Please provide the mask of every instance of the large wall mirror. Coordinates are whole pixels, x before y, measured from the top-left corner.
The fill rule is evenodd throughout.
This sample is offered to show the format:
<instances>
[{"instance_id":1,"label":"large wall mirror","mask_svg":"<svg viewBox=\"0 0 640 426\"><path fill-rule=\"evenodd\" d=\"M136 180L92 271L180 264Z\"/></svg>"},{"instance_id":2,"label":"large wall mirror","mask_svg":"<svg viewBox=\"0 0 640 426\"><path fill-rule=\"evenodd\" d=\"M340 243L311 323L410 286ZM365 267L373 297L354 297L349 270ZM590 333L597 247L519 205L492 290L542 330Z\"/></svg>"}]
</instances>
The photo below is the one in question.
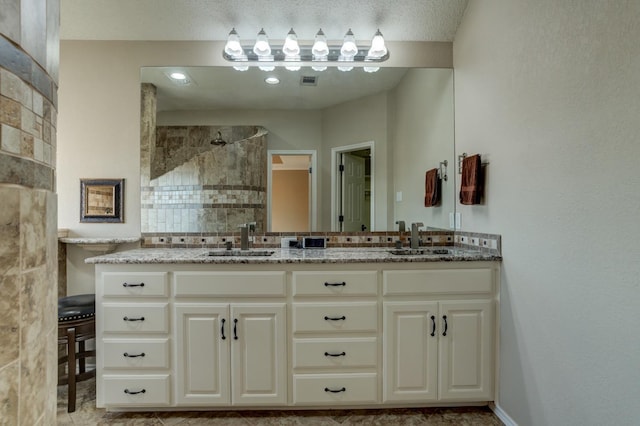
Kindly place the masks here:
<instances>
[{"instance_id":1,"label":"large wall mirror","mask_svg":"<svg viewBox=\"0 0 640 426\"><path fill-rule=\"evenodd\" d=\"M384 67L370 74L359 68L346 72L330 67L322 72L306 67L293 71L280 67L268 72L255 67L240 72L230 67L143 67L141 71L143 110L141 128L142 232L187 232L236 231L239 224L255 220L260 231L283 231L281 221L271 217L280 210L292 215L294 210L308 216L308 220L286 220L294 224L288 231L334 231L342 229L338 218L345 206L339 167L344 157L361 165L364 181L356 187L363 193L355 198L356 210L367 216L361 220L367 231L384 231L397 229L396 221L421 222L427 227L449 229L449 217L455 209L453 70ZM424 207L425 171L441 168L441 201L434 207ZM295 174L287 165L285 174L274 177L290 159L311 158L308 153L314 153L315 169L305 192L304 173ZM165 204L158 195L162 185L183 191L180 199ZM300 194L288 198L289 208L277 205L281 192ZM186 82L170 78L173 71L185 73ZM301 169L308 171L310 162L291 161ZM295 181L298 189L272 188ZM241 208L233 211L223 209L231 203ZM277 84L268 84L267 77L275 77ZM234 192L234 186L253 195ZM355 227L362 229L356 217ZM449 167L440 167L445 160Z\"/></svg>"}]
</instances>

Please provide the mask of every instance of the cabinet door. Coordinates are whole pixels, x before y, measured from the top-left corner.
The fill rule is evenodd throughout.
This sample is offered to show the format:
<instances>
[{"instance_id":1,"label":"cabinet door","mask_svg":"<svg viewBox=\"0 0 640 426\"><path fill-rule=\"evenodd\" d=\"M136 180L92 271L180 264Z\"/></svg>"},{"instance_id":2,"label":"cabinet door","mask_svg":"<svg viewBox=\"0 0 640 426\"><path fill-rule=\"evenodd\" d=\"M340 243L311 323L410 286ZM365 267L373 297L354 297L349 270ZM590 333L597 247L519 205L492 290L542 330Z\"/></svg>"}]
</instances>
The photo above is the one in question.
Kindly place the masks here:
<instances>
[{"instance_id":1,"label":"cabinet door","mask_svg":"<svg viewBox=\"0 0 640 426\"><path fill-rule=\"evenodd\" d=\"M268 304L259 304L231 304L231 311L232 322L230 326L231 344L231 369L233 396L233 405L253 405L286 404L287 397L286 390L287 373L286 368L286 320L284 303Z\"/></svg>"},{"instance_id":2,"label":"cabinet door","mask_svg":"<svg viewBox=\"0 0 640 426\"><path fill-rule=\"evenodd\" d=\"M384 379L383 402L401 401L406 402L423 402L437 399L437 352L438 337L434 330L438 306L436 302L385 302L384 307Z\"/></svg>"},{"instance_id":3,"label":"cabinet door","mask_svg":"<svg viewBox=\"0 0 640 426\"><path fill-rule=\"evenodd\" d=\"M175 304L176 332L176 358L177 362L176 379L176 404L184 406L189 405L193 406L228 405L230 401L229 354L230 335L229 304L191 304Z\"/></svg>"},{"instance_id":4,"label":"cabinet door","mask_svg":"<svg viewBox=\"0 0 640 426\"><path fill-rule=\"evenodd\" d=\"M439 348L440 368L439 378L440 400L493 400L493 377L492 373L493 357L493 305L491 301L482 300L472 301L446 301L440 302ZM446 333L444 332L446 317Z\"/></svg>"}]
</instances>

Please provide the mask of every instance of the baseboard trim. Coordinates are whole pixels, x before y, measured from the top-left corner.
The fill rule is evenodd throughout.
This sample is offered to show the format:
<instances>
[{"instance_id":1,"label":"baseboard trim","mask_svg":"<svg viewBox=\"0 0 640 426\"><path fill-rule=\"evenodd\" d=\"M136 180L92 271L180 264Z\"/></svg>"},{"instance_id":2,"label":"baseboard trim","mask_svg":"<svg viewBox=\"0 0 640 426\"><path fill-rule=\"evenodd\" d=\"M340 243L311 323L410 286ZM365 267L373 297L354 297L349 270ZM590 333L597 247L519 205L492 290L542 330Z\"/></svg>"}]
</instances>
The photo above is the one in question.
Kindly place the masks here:
<instances>
[{"instance_id":1,"label":"baseboard trim","mask_svg":"<svg viewBox=\"0 0 640 426\"><path fill-rule=\"evenodd\" d=\"M507 426L518 426L518 424L500 407L493 403L490 403L489 406L497 417Z\"/></svg>"}]
</instances>

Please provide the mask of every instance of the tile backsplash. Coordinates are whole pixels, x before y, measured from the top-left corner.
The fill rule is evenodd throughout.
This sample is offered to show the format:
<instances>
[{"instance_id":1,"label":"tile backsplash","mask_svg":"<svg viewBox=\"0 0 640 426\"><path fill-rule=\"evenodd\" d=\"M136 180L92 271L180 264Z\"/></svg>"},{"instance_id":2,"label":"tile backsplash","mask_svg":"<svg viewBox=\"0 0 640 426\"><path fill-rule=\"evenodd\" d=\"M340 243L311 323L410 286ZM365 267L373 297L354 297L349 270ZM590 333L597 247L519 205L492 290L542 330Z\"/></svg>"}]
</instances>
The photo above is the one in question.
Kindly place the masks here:
<instances>
[{"instance_id":1,"label":"tile backsplash","mask_svg":"<svg viewBox=\"0 0 640 426\"><path fill-rule=\"evenodd\" d=\"M327 248L344 247L394 247L399 239L404 247L410 246L411 232L388 231L390 232L357 232L353 233L337 232L309 232L257 233L253 235L252 247L259 248L281 248L281 238L293 237L301 241L304 236L325 237ZM236 248L240 246L240 232L212 232L210 233L142 233L142 247L151 248L223 248L230 240ZM442 230L420 231L421 246L455 246L500 254L501 240L500 236L495 234L476 233Z\"/></svg>"}]
</instances>

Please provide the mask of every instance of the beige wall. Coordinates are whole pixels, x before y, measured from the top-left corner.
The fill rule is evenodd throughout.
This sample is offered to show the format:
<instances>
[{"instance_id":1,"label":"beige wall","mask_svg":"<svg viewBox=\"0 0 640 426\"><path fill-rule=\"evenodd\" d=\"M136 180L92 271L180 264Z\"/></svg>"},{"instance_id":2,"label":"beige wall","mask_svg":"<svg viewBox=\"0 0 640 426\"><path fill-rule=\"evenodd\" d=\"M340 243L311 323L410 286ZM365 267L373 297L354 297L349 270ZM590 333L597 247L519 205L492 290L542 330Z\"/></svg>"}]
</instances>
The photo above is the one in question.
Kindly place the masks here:
<instances>
[{"instance_id":1,"label":"beige wall","mask_svg":"<svg viewBox=\"0 0 640 426\"><path fill-rule=\"evenodd\" d=\"M309 231L309 174L307 170L272 170L272 209L271 228L273 232L298 231Z\"/></svg>"},{"instance_id":2,"label":"beige wall","mask_svg":"<svg viewBox=\"0 0 640 426\"><path fill-rule=\"evenodd\" d=\"M639 144L640 78L640 5L639 1L601 0L527 1L491 0L470 3L454 43L456 135L456 152L480 153L489 164L485 206L460 206L463 229L502 234L503 257L499 406L520 425L632 425L640 419L639 389L640 377L640 314L640 262L640 201Z\"/></svg>"}]
</instances>

